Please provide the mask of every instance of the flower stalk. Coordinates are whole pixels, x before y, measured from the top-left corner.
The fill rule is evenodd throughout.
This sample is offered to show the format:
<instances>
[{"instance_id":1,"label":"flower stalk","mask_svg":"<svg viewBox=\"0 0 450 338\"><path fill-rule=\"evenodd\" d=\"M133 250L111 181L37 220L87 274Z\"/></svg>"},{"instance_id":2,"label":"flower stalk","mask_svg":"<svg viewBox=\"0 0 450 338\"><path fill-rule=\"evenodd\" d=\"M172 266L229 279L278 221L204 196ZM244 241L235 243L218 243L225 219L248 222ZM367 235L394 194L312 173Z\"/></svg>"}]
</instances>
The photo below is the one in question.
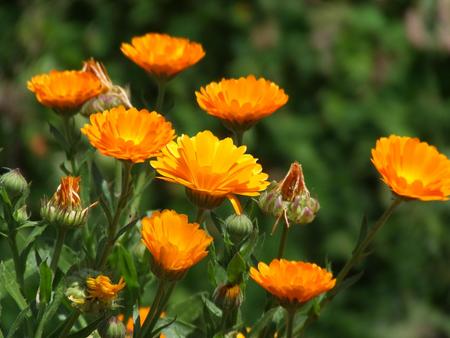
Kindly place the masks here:
<instances>
[{"instance_id":1,"label":"flower stalk","mask_svg":"<svg viewBox=\"0 0 450 338\"><path fill-rule=\"evenodd\" d=\"M50 267L54 274L56 274L57 269L60 256L63 246L67 231L68 230L64 227L60 227L57 229L58 235L55 244L54 250Z\"/></svg>"}]
</instances>

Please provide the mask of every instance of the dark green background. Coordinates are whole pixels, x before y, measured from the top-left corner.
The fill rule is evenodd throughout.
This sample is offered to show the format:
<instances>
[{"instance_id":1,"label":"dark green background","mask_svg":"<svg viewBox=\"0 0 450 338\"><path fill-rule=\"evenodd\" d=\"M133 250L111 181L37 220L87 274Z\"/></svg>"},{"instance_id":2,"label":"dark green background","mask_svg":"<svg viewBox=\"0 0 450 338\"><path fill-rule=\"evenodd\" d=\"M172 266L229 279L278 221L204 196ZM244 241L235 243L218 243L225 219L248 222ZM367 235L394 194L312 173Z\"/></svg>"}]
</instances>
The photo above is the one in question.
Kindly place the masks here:
<instances>
[{"instance_id":1,"label":"dark green background","mask_svg":"<svg viewBox=\"0 0 450 338\"><path fill-rule=\"evenodd\" d=\"M1 165L21 169L26 178L32 182L31 208L33 219L38 219L39 200L45 194L52 194L62 173L57 167L64 155L49 134L47 120L58 121L53 113L38 104L26 87L26 81L33 75L55 69L79 69L82 61L92 56L105 64L114 82L131 87L134 106L152 108L156 97L156 88L150 78L119 51L120 43L147 32L163 32L201 42L207 54L199 64L180 74L170 83L166 105L178 134L210 129L222 137L228 134L218 121L201 111L195 101L194 91L213 80L254 74L274 81L287 91L290 100L285 107L260 123L245 135L245 142L273 179L280 179L292 161L297 160L303 165L308 187L319 198L322 208L315 222L307 226L296 226L291 230L286 257L290 259L311 260L323 266L328 259L337 272L352 250L363 214L373 221L389 203L390 195L370 162L370 151L378 137L394 134L418 137L436 146L445 154L450 154L450 41L450 3L445 0L326 1L274 0L246 1L152 1L140 0L118 1L95 0L87 1L23 1L2 1L0 8L0 117ZM311 337L363 338L427 338L450 337L450 212L448 204L412 202L402 206L377 237L374 246L375 252L364 265L365 274L358 284L338 297L311 329ZM146 195L145 209L166 207L194 215L193 211L184 199L182 187L158 182ZM260 314L264 300L263 290L250 281L244 306L245 320L249 326ZM208 285L204 271L206 264L193 268L175 295L174 302ZM267 236L259 257L267 262L275 255L279 233L273 237ZM12 306L3 309L2 318L14 318L16 309ZM2 242L0 258L9 258L9 249ZM261 218L262 228L267 232L273 220ZM102 158L103 166L108 167L112 163ZM225 215L231 209L227 206L222 209Z\"/></svg>"}]
</instances>

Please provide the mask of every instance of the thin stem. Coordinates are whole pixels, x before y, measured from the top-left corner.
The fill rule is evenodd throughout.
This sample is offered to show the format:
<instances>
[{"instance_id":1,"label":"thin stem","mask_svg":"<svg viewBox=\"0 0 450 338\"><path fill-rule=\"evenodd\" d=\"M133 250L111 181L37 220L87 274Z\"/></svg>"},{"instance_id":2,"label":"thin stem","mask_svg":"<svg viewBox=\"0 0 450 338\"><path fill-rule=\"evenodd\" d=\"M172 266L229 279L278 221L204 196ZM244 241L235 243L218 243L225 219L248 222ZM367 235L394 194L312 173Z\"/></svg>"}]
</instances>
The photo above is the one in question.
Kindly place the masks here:
<instances>
[{"instance_id":1,"label":"thin stem","mask_svg":"<svg viewBox=\"0 0 450 338\"><path fill-rule=\"evenodd\" d=\"M293 333L294 319L296 311L293 309L286 309L286 338L291 338L293 337Z\"/></svg>"},{"instance_id":2,"label":"thin stem","mask_svg":"<svg viewBox=\"0 0 450 338\"><path fill-rule=\"evenodd\" d=\"M81 312L77 310L73 312L72 313L66 320L63 328L59 335L59 338L63 338L67 337L71 329L76 322L81 313L79 313Z\"/></svg>"},{"instance_id":3,"label":"thin stem","mask_svg":"<svg viewBox=\"0 0 450 338\"><path fill-rule=\"evenodd\" d=\"M167 84L167 80L159 78L157 79L158 89L157 99L156 102L155 109L158 113L162 114L163 112L163 108L164 100Z\"/></svg>"},{"instance_id":4,"label":"thin stem","mask_svg":"<svg viewBox=\"0 0 450 338\"><path fill-rule=\"evenodd\" d=\"M103 266L106 262L108 257L111 252L116 240L117 228L123 211L127 203L132 184L131 175L132 163L124 160L123 164L122 187L115 212L112 221L109 225L108 230L108 237L103 251L97 267L100 271Z\"/></svg>"},{"instance_id":5,"label":"thin stem","mask_svg":"<svg viewBox=\"0 0 450 338\"><path fill-rule=\"evenodd\" d=\"M198 207L196 217L196 222L199 224L201 224L204 218L204 217L206 210L206 209Z\"/></svg>"},{"instance_id":6,"label":"thin stem","mask_svg":"<svg viewBox=\"0 0 450 338\"><path fill-rule=\"evenodd\" d=\"M26 291L25 290L24 279L24 267L20 259L20 257L16 241L16 232L17 231L13 230L9 232L8 237L8 242L10 246L12 253L16 276L17 283L18 283L22 292Z\"/></svg>"},{"instance_id":7,"label":"thin stem","mask_svg":"<svg viewBox=\"0 0 450 338\"><path fill-rule=\"evenodd\" d=\"M235 130L233 131L235 138L235 143L237 146L241 146L243 143L243 139L244 131L239 130Z\"/></svg>"},{"instance_id":8,"label":"thin stem","mask_svg":"<svg viewBox=\"0 0 450 338\"><path fill-rule=\"evenodd\" d=\"M368 246L370 245L379 229L385 224L396 208L400 205L403 200L401 197L395 197L390 206L385 211L366 235L366 237L361 241L353 252L352 257L349 259L341 270L336 278L336 285L322 301L319 306L321 310L340 292L340 286L343 282L351 270L361 259L364 255ZM299 336L301 336L309 325L315 321L318 317L313 307L308 313L305 321L299 332Z\"/></svg>"},{"instance_id":9,"label":"thin stem","mask_svg":"<svg viewBox=\"0 0 450 338\"><path fill-rule=\"evenodd\" d=\"M287 224L284 224L280 240L279 248L277 258L280 259L283 257L287 240L287 236L289 228L288 228Z\"/></svg>"},{"instance_id":10,"label":"thin stem","mask_svg":"<svg viewBox=\"0 0 450 338\"><path fill-rule=\"evenodd\" d=\"M62 116L63 124L63 128L66 139L67 144L69 148L66 151L66 156L69 161L71 165L71 174L76 176L78 171L77 168L74 154L75 150L75 145L73 129L71 122L73 122L73 117Z\"/></svg>"},{"instance_id":11,"label":"thin stem","mask_svg":"<svg viewBox=\"0 0 450 338\"><path fill-rule=\"evenodd\" d=\"M58 233L57 240L56 239L54 250L50 267L54 274L56 274L58 264L60 256L63 246L65 238L67 231L66 229L62 227L58 229Z\"/></svg>"}]
</instances>

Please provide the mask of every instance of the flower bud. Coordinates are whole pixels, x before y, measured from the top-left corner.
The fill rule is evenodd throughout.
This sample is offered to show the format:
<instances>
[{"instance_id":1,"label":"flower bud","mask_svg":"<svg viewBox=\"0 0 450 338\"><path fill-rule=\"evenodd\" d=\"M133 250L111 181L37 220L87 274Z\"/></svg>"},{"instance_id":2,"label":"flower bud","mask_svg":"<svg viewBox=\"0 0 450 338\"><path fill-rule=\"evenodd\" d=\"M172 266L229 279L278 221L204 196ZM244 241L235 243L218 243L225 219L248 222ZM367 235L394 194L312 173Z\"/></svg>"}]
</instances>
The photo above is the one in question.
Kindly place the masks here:
<instances>
[{"instance_id":1,"label":"flower bud","mask_svg":"<svg viewBox=\"0 0 450 338\"><path fill-rule=\"evenodd\" d=\"M26 209L26 205L23 205L23 206L15 210L13 214L14 220L19 224L21 224L25 222L29 219L29 215Z\"/></svg>"},{"instance_id":2,"label":"flower bud","mask_svg":"<svg viewBox=\"0 0 450 338\"><path fill-rule=\"evenodd\" d=\"M251 233L253 229L253 225L250 219L244 214L239 215L235 214L231 214L225 221L225 227L230 237L234 244L241 242L247 235Z\"/></svg>"},{"instance_id":3,"label":"flower bud","mask_svg":"<svg viewBox=\"0 0 450 338\"><path fill-rule=\"evenodd\" d=\"M99 328L98 332L102 338L124 338L126 335L126 330L125 326L122 321L120 321L115 317L111 317L108 321L104 326Z\"/></svg>"},{"instance_id":4,"label":"flower bud","mask_svg":"<svg viewBox=\"0 0 450 338\"><path fill-rule=\"evenodd\" d=\"M238 308L241 306L243 299L243 294L241 289L238 284L234 285L225 284L225 285L218 286L214 292L213 297L214 303L223 310L230 311Z\"/></svg>"},{"instance_id":5,"label":"flower bud","mask_svg":"<svg viewBox=\"0 0 450 338\"><path fill-rule=\"evenodd\" d=\"M77 308L81 310L86 302L87 300L87 296L85 288L77 281L75 281L67 288L65 294L72 304L72 306Z\"/></svg>"},{"instance_id":6,"label":"flower bud","mask_svg":"<svg viewBox=\"0 0 450 338\"><path fill-rule=\"evenodd\" d=\"M28 184L24 177L21 174L19 169L10 170L10 171L0 176L0 184L6 191L11 198L18 197L24 193L28 190Z\"/></svg>"}]
</instances>

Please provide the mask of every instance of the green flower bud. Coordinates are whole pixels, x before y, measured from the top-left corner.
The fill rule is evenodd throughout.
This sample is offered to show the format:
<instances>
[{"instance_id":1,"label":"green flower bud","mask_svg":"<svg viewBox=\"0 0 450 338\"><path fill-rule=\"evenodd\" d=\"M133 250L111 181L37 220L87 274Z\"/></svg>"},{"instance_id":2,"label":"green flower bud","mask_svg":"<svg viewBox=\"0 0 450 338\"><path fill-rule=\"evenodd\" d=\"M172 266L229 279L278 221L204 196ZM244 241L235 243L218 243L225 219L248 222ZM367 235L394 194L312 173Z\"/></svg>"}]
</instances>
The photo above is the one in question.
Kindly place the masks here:
<instances>
[{"instance_id":1,"label":"green flower bud","mask_svg":"<svg viewBox=\"0 0 450 338\"><path fill-rule=\"evenodd\" d=\"M0 184L6 191L11 198L18 197L24 193L28 191L28 184L24 177L21 174L19 169L10 170L10 171L0 176Z\"/></svg>"},{"instance_id":2,"label":"green flower bud","mask_svg":"<svg viewBox=\"0 0 450 338\"><path fill-rule=\"evenodd\" d=\"M230 311L236 309L240 307L243 301L243 294L241 289L239 285L230 285L226 284L217 287L213 294L213 300L216 305L223 310Z\"/></svg>"},{"instance_id":3,"label":"green flower bud","mask_svg":"<svg viewBox=\"0 0 450 338\"><path fill-rule=\"evenodd\" d=\"M15 210L13 214L14 220L19 224L21 224L25 222L29 219L29 215L26 209L26 205L24 205L18 209Z\"/></svg>"},{"instance_id":4,"label":"green flower bud","mask_svg":"<svg viewBox=\"0 0 450 338\"><path fill-rule=\"evenodd\" d=\"M228 217L225 221L225 227L229 235L231 240L236 244L240 242L249 234L253 231L253 225L250 219L244 214L239 215L233 214Z\"/></svg>"},{"instance_id":5,"label":"green flower bud","mask_svg":"<svg viewBox=\"0 0 450 338\"><path fill-rule=\"evenodd\" d=\"M102 338L124 338L126 334L126 329L124 324L115 317L111 317L106 324L98 330L99 333Z\"/></svg>"},{"instance_id":6,"label":"green flower bud","mask_svg":"<svg viewBox=\"0 0 450 338\"><path fill-rule=\"evenodd\" d=\"M118 86L113 86L110 90L91 99L84 103L80 111L81 115L88 117L92 114L105 111L115 107L121 106L125 106L127 108L132 108L125 90Z\"/></svg>"}]
</instances>

